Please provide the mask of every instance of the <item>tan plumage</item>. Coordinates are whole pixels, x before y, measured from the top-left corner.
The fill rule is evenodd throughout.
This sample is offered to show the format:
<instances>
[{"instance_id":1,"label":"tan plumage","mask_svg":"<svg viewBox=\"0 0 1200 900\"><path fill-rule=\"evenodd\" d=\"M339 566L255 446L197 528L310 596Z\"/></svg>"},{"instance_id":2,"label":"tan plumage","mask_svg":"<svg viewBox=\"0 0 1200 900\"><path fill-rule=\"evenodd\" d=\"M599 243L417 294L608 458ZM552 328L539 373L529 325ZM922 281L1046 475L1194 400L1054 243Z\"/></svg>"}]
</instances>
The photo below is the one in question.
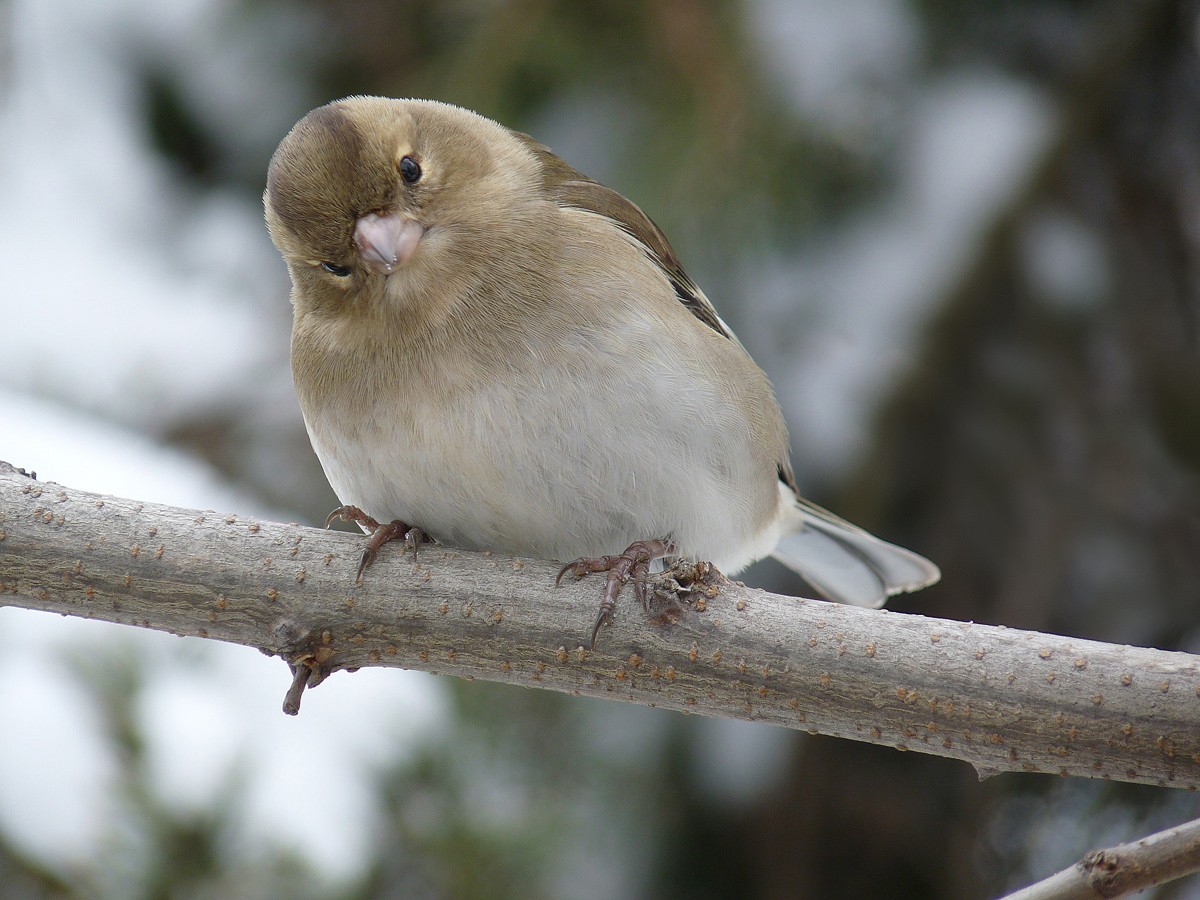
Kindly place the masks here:
<instances>
[{"instance_id":1,"label":"tan plumage","mask_svg":"<svg viewBox=\"0 0 1200 900\"><path fill-rule=\"evenodd\" d=\"M381 521L402 520L453 546L564 560L619 553L635 541L668 539L676 556L710 560L729 573L774 550L829 598L877 606L891 592L919 588L937 579L937 568L914 554L878 540L795 497L785 425L768 381L684 272L664 236L634 204L577 172L535 141L466 110L430 101L355 97L314 110L293 128L272 158L264 200L268 226L293 278L293 375L311 441L339 498Z\"/></svg>"}]
</instances>

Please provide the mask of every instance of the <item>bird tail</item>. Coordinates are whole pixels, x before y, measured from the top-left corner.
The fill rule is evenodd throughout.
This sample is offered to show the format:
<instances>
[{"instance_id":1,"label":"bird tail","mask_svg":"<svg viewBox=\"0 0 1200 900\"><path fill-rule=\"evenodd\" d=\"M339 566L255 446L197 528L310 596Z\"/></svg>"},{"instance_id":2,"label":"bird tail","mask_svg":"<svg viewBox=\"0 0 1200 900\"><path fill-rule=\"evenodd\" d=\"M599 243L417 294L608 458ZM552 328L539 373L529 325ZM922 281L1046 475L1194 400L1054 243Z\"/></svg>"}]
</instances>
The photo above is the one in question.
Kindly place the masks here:
<instances>
[{"instance_id":1,"label":"bird tail","mask_svg":"<svg viewBox=\"0 0 1200 900\"><path fill-rule=\"evenodd\" d=\"M891 594L918 590L936 582L942 577L937 566L916 553L884 541L807 501L799 498L786 530L771 555L804 578L824 599L870 608L880 608Z\"/></svg>"}]
</instances>

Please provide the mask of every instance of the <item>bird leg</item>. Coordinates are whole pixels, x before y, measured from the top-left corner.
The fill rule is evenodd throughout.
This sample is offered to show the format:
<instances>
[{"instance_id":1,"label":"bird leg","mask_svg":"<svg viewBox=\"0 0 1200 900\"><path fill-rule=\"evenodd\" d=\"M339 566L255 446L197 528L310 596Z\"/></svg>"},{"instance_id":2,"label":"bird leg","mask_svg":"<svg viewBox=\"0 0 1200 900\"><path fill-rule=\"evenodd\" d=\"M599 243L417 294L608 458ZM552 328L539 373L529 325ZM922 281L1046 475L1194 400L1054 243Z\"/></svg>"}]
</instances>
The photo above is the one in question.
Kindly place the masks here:
<instances>
[{"instance_id":1,"label":"bird leg","mask_svg":"<svg viewBox=\"0 0 1200 900\"><path fill-rule=\"evenodd\" d=\"M417 554L417 546L427 537L419 527L407 525L399 519L383 525L354 505L344 505L330 512L324 527L329 528L335 519L354 522L368 530L370 535L362 555L356 575L356 582L361 581L364 570L374 559L378 551L385 543L403 537L406 545L412 549L415 562Z\"/></svg>"},{"instance_id":2,"label":"bird leg","mask_svg":"<svg viewBox=\"0 0 1200 900\"><path fill-rule=\"evenodd\" d=\"M618 594L623 586L632 578L639 599L645 609L649 609L647 582L650 561L670 553L671 545L667 539L634 542L621 555L596 558L580 558L564 566L556 577L556 586L560 583L563 576L569 572L579 579L591 573L608 572L604 595L591 637L591 649L595 648L599 630L601 626L612 622Z\"/></svg>"}]
</instances>

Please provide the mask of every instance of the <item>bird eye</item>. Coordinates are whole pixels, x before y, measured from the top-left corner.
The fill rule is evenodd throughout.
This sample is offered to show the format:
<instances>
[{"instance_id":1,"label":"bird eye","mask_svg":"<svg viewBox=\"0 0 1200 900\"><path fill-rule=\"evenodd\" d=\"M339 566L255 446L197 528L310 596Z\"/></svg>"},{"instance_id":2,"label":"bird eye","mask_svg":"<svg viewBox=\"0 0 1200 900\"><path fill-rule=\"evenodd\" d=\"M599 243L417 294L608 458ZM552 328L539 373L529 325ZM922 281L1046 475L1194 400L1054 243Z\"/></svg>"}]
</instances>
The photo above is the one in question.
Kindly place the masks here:
<instances>
[{"instance_id":1,"label":"bird eye","mask_svg":"<svg viewBox=\"0 0 1200 900\"><path fill-rule=\"evenodd\" d=\"M351 273L351 269L347 266L327 262L323 262L319 264L326 271L338 277L348 277Z\"/></svg>"},{"instance_id":2,"label":"bird eye","mask_svg":"<svg viewBox=\"0 0 1200 900\"><path fill-rule=\"evenodd\" d=\"M422 172L420 165L410 156L406 156L401 159L399 166L402 177L405 182L409 184L415 183L421 178Z\"/></svg>"}]
</instances>

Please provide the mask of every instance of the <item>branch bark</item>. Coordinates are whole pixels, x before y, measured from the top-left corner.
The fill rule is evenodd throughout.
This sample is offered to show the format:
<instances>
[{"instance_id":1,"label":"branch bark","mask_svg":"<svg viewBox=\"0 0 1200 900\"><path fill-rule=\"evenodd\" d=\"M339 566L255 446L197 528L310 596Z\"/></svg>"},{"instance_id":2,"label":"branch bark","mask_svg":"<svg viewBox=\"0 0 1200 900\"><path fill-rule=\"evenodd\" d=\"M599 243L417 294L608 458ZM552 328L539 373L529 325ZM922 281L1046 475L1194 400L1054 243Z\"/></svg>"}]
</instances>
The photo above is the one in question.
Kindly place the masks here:
<instances>
[{"instance_id":1,"label":"branch bark","mask_svg":"<svg viewBox=\"0 0 1200 900\"><path fill-rule=\"evenodd\" d=\"M597 577L554 587L555 564L425 545L416 562L396 544L387 545L360 584L353 579L363 539L354 535L102 496L35 480L0 462L0 603L245 644L283 658L294 668L287 712L297 711L301 692L336 670L373 666L411 668L617 699L693 713L748 719L965 760L983 776L1012 770L1095 777L1196 789L1200 784L1200 657L779 596L727 582L701 580L684 599L657 603L653 615L644 614L627 590L613 626L602 630L596 651L583 647L603 589Z\"/></svg>"},{"instance_id":2,"label":"branch bark","mask_svg":"<svg viewBox=\"0 0 1200 900\"><path fill-rule=\"evenodd\" d=\"M1003 900L1109 900L1140 892L1153 886L1177 879L1200 870L1200 820L1194 820L1135 841L1104 850L1092 851L1073 866L1035 884L1007 896Z\"/></svg>"}]
</instances>

